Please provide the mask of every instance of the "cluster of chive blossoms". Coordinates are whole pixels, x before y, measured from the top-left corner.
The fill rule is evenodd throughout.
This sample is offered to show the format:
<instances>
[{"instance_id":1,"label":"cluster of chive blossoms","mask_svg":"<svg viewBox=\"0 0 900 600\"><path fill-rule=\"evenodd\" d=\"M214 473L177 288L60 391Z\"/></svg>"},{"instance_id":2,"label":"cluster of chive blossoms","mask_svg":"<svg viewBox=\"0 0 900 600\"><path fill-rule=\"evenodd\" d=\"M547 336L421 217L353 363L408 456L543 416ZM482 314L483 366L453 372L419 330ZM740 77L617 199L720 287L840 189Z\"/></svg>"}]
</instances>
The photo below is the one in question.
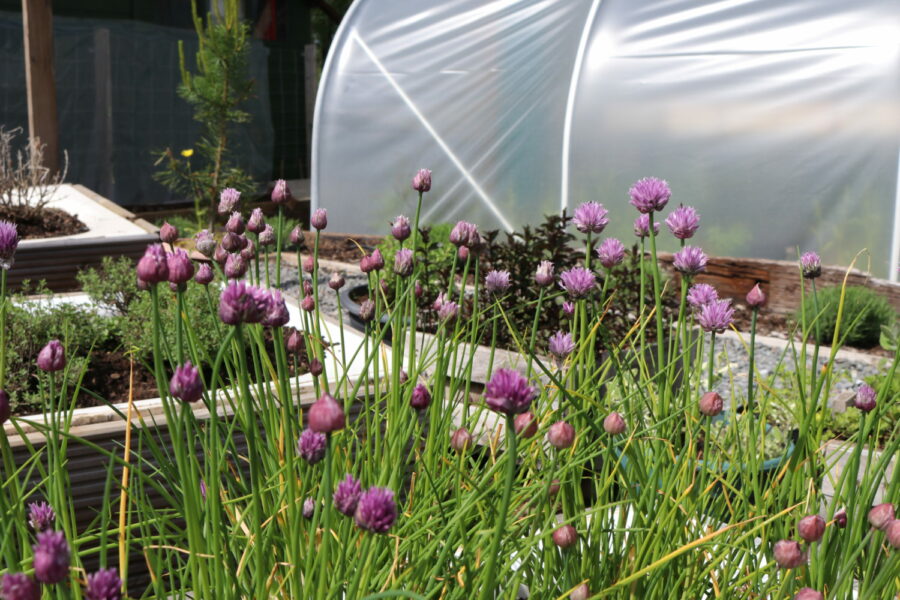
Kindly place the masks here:
<instances>
[{"instance_id":1,"label":"cluster of chive blossoms","mask_svg":"<svg viewBox=\"0 0 900 600\"><path fill-rule=\"evenodd\" d=\"M52 524L55 520L55 513L49 505L32 503L29 507L30 523L35 533L35 543L32 547L32 559L33 577L21 572L4 574L0 580L0 597L4 600L39 600L42 596L42 586L52 586L63 582L70 577L71 550L63 532L51 530ZM88 600L121 600L123 583L118 576L117 569L101 569L87 576L83 595Z\"/></svg>"}]
</instances>

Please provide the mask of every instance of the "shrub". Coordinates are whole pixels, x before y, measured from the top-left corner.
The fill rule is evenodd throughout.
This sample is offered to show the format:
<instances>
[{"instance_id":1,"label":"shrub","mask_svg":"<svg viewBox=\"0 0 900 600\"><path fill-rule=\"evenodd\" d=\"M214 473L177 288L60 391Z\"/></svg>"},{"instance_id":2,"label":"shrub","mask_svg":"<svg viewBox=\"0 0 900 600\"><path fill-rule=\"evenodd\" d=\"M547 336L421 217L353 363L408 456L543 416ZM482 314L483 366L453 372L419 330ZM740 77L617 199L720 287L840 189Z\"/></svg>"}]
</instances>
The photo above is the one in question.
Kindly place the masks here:
<instances>
[{"instance_id":1,"label":"shrub","mask_svg":"<svg viewBox=\"0 0 900 600\"><path fill-rule=\"evenodd\" d=\"M872 426L877 432L877 442L881 445L887 444L896 432L896 428L900 420L900 370L898 370L892 379L888 380L888 374L882 374L866 377L866 383L876 390L881 390L883 386L890 386L883 405L877 409L880 416L877 423ZM849 407L845 412L828 414L826 425L831 436L843 439L847 439L858 433L864 413Z\"/></svg>"},{"instance_id":2,"label":"shrub","mask_svg":"<svg viewBox=\"0 0 900 600\"><path fill-rule=\"evenodd\" d=\"M42 300L26 300L24 294L14 298L7 311L7 370L5 388L10 395L14 413L34 412L41 408L39 374L35 361L38 353L45 344L52 339L60 339L66 348L69 364L65 384L70 390L76 385L87 356L92 352L116 350L120 344L116 325L111 317L100 315L90 307L64 302L58 302L41 286L31 292L46 294Z\"/></svg>"},{"instance_id":3,"label":"shrub","mask_svg":"<svg viewBox=\"0 0 900 600\"><path fill-rule=\"evenodd\" d=\"M125 257L114 258L105 257L99 269L88 269L78 273L78 280L86 294L100 306L113 312L116 331L130 346L138 351L138 356L145 359L152 349L152 323L148 316L151 311L150 295L139 290L137 286L134 261ZM219 288L214 284L209 285L210 299L202 286L190 282L187 287L185 297L185 309L193 325L192 334L195 338L200 356L215 356L219 346L218 329L220 325L215 314L215 308L218 303ZM160 293L163 340L175 340L176 305L174 295L166 286L160 286Z\"/></svg>"},{"instance_id":4,"label":"shrub","mask_svg":"<svg viewBox=\"0 0 900 600\"><path fill-rule=\"evenodd\" d=\"M848 286L846 290L840 331L844 344L862 348L869 348L878 344L882 326L890 326L896 319L896 311L884 297L863 286ZM821 289L815 298L812 294L807 294L804 299L804 307L809 324L818 315L816 325L812 329L812 336L820 343L830 343L833 337L837 320L841 291L840 287L835 286ZM801 313L798 312L796 317L799 322Z\"/></svg>"}]
</instances>

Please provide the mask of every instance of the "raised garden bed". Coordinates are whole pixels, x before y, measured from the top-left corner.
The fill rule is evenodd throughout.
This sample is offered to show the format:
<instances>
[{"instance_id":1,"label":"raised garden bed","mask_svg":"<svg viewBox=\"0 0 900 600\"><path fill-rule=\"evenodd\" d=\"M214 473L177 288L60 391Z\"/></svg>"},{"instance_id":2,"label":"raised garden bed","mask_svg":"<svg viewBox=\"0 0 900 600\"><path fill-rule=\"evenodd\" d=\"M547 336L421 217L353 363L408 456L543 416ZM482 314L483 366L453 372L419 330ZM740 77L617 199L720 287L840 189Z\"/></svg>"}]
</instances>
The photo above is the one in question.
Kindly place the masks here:
<instances>
[{"instance_id":1,"label":"raised garden bed","mask_svg":"<svg viewBox=\"0 0 900 600\"><path fill-rule=\"evenodd\" d=\"M49 289L55 291L70 291L78 287L75 275L79 269L91 266L98 266L104 256L126 256L134 258L140 257L148 244L158 240L157 228L83 186L66 184L58 186L48 204L48 208L57 209L76 217L85 225L86 231L60 237L45 237L21 240L16 254L14 267L8 271L8 283L12 289L18 289L24 280L36 281L44 280Z\"/></svg>"}]
</instances>

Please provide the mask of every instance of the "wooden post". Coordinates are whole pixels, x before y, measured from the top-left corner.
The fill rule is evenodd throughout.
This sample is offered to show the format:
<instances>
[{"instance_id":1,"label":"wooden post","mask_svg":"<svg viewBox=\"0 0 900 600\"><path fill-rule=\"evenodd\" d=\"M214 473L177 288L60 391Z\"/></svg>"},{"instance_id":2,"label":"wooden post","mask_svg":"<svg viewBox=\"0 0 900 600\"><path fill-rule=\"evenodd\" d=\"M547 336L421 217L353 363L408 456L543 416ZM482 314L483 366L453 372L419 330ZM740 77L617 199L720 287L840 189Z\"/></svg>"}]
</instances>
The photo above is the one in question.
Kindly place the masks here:
<instances>
[{"instance_id":1,"label":"wooden post","mask_svg":"<svg viewBox=\"0 0 900 600\"><path fill-rule=\"evenodd\" d=\"M311 172L311 156L312 132L315 103L318 85L318 73L317 46L314 44L308 44L304 46L303 60L304 70L305 123L307 165L306 166L307 178Z\"/></svg>"},{"instance_id":2,"label":"wooden post","mask_svg":"<svg viewBox=\"0 0 900 600\"><path fill-rule=\"evenodd\" d=\"M44 165L53 173L58 172L59 164L58 119L53 60L53 39L52 0L22 0L22 5L29 131L29 138L34 142L44 145Z\"/></svg>"},{"instance_id":3,"label":"wooden post","mask_svg":"<svg viewBox=\"0 0 900 600\"><path fill-rule=\"evenodd\" d=\"M105 27L100 27L94 30L94 62L95 86L94 122L92 146L99 149L98 156L96 191L102 196L109 198L115 198L115 181L113 169L113 137L112 104L111 65L111 53L110 30Z\"/></svg>"}]
</instances>

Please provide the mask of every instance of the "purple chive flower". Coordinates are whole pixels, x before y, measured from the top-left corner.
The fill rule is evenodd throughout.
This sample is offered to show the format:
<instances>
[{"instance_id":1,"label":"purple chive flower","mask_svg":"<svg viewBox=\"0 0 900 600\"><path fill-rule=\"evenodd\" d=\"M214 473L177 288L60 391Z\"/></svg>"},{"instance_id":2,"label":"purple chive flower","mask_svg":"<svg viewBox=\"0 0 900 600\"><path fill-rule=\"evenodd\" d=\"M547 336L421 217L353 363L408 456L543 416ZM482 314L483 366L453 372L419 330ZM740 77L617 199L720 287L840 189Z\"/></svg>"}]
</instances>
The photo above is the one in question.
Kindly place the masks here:
<instances>
[{"instance_id":1,"label":"purple chive flower","mask_svg":"<svg viewBox=\"0 0 900 600\"><path fill-rule=\"evenodd\" d=\"M297 448L299 455L305 460L311 464L316 464L324 458L326 450L327 438L324 433L317 432L310 429L305 429L299 437Z\"/></svg>"},{"instance_id":2,"label":"purple chive flower","mask_svg":"<svg viewBox=\"0 0 900 600\"><path fill-rule=\"evenodd\" d=\"M596 280L594 274L589 270L582 267L576 267L560 273L560 285L568 294L570 298L575 299L581 298L585 296L594 288Z\"/></svg>"},{"instance_id":3,"label":"purple chive flower","mask_svg":"<svg viewBox=\"0 0 900 600\"><path fill-rule=\"evenodd\" d=\"M303 333L292 327L286 331L285 340L285 345L287 350L292 353L297 354L304 350L305 346L303 339Z\"/></svg>"},{"instance_id":4,"label":"purple chive flower","mask_svg":"<svg viewBox=\"0 0 900 600\"><path fill-rule=\"evenodd\" d=\"M224 268L224 273L227 278L235 280L243 278L249 267L247 260L240 254L230 254L226 260Z\"/></svg>"},{"instance_id":5,"label":"purple chive flower","mask_svg":"<svg viewBox=\"0 0 900 600\"><path fill-rule=\"evenodd\" d=\"M236 253L243 249L245 245L245 238L238 234L230 232L227 232L223 237L221 243L221 247L229 253Z\"/></svg>"},{"instance_id":6,"label":"purple chive flower","mask_svg":"<svg viewBox=\"0 0 900 600\"><path fill-rule=\"evenodd\" d=\"M510 275L509 271L503 270L492 270L485 276L485 286L488 292L499 295L507 291L510 286Z\"/></svg>"},{"instance_id":7,"label":"purple chive flower","mask_svg":"<svg viewBox=\"0 0 900 600\"><path fill-rule=\"evenodd\" d=\"M312 431L320 433L329 433L343 429L346 423L345 413L343 409L333 396L325 392L310 408L308 414L308 426Z\"/></svg>"},{"instance_id":8,"label":"purple chive flower","mask_svg":"<svg viewBox=\"0 0 900 600\"><path fill-rule=\"evenodd\" d=\"M58 339L53 339L45 345L39 353L37 359L37 366L42 370L48 372L53 372L61 370L65 367L66 363L65 351L63 346Z\"/></svg>"},{"instance_id":9,"label":"purple chive flower","mask_svg":"<svg viewBox=\"0 0 900 600\"><path fill-rule=\"evenodd\" d=\"M553 541L559 548L568 548L577 542L578 538L577 530L571 525L564 525L555 530L552 534Z\"/></svg>"},{"instance_id":10,"label":"purple chive flower","mask_svg":"<svg viewBox=\"0 0 900 600\"><path fill-rule=\"evenodd\" d=\"M409 219L403 215L399 215L391 224L391 233L395 239L401 242L410 237L411 233L411 227Z\"/></svg>"},{"instance_id":11,"label":"purple chive flower","mask_svg":"<svg viewBox=\"0 0 900 600\"><path fill-rule=\"evenodd\" d=\"M834 523L837 527L842 529L846 527L848 520L847 515L845 510L841 510L834 514Z\"/></svg>"},{"instance_id":12,"label":"purple chive flower","mask_svg":"<svg viewBox=\"0 0 900 600\"><path fill-rule=\"evenodd\" d=\"M175 242L178 238L178 232L177 228L171 225L167 222L164 222L159 231L159 237L162 242L171 244Z\"/></svg>"},{"instance_id":13,"label":"purple chive flower","mask_svg":"<svg viewBox=\"0 0 900 600\"><path fill-rule=\"evenodd\" d=\"M244 248L240 251L240 255L245 261L249 263L253 260L256 255L256 250L254 242L248 238L244 237Z\"/></svg>"},{"instance_id":14,"label":"purple chive flower","mask_svg":"<svg viewBox=\"0 0 900 600\"><path fill-rule=\"evenodd\" d=\"M603 427L606 432L611 435L617 435L623 433L626 429L626 424L622 415L617 412L613 412L606 416L603 422Z\"/></svg>"},{"instance_id":15,"label":"purple chive flower","mask_svg":"<svg viewBox=\"0 0 900 600\"><path fill-rule=\"evenodd\" d=\"M436 312L440 310L441 306L445 303L449 301L446 293L440 292L433 302L431 306L432 310Z\"/></svg>"},{"instance_id":16,"label":"purple chive flower","mask_svg":"<svg viewBox=\"0 0 900 600\"><path fill-rule=\"evenodd\" d=\"M362 529L375 533L386 533L397 519L397 508L394 498L394 492L386 488L373 487L360 495L355 512L355 522Z\"/></svg>"},{"instance_id":17,"label":"purple chive flower","mask_svg":"<svg viewBox=\"0 0 900 600\"><path fill-rule=\"evenodd\" d=\"M195 249L206 257L211 258L214 254L216 247L216 242L215 238L208 230L204 229L196 234L194 238L195 242Z\"/></svg>"},{"instance_id":18,"label":"purple chive flower","mask_svg":"<svg viewBox=\"0 0 900 600\"><path fill-rule=\"evenodd\" d=\"M528 410L532 401L536 394L536 390L528 384L528 380L516 370L501 368L496 371L486 385L484 393L485 400L489 408L495 411L509 415L522 413Z\"/></svg>"},{"instance_id":19,"label":"purple chive flower","mask_svg":"<svg viewBox=\"0 0 900 600\"><path fill-rule=\"evenodd\" d=\"M371 255L365 256L360 260L360 269L365 273L381 270L384 266L384 259L379 249L376 248Z\"/></svg>"},{"instance_id":20,"label":"purple chive flower","mask_svg":"<svg viewBox=\"0 0 900 600\"><path fill-rule=\"evenodd\" d=\"M263 319L269 304L269 296L265 291L241 281L234 281L227 285L221 294L218 312L219 316L223 322L229 325L238 325L242 323L258 323Z\"/></svg>"},{"instance_id":21,"label":"purple chive flower","mask_svg":"<svg viewBox=\"0 0 900 600\"><path fill-rule=\"evenodd\" d=\"M225 188L220 194L220 201L218 207L218 213L221 215L231 214L239 205L241 193L233 188Z\"/></svg>"},{"instance_id":22,"label":"purple chive flower","mask_svg":"<svg viewBox=\"0 0 900 600\"><path fill-rule=\"evenodd\" d=\"M877 393L873 388L866 384L862 384L859 388L853 401L853 406L862 411L868 413L876 407Z\"/></svg>"},{"instance_id":23,"label":"purple chive flower","mask_svg":"<svg viewBox=\"0 0 900 600\"><path fill-rule=\"evenodd\" d=\"M432 183L432 171L424 168L418 171L412 180L412 188L421 193L430 191Z\"/></svg>"},{"instance_id":24,"label":"purple chive flower","mask_svg":"<svg viewBox=\"0 0 900 600\"><path fill-rule=\"evenodd\" d=\"M50 529L55 521L56 517L54 510L47 502L33 502L28 505L29 524L34 531L39 533Z\"/></svg>"},{"instance_id":25,"label":"purple chive flower","mask_svg":"<svg viewBox=\"0 0 900 600\"><path fill-rule=\"evenodd\" d=\"M701 307L697 319L699 324L704 331L720 333L729 327L733 321L734 313L730 300L717 300Z\"/></svg>"},{"instance_id":26,"label":"purple chive flower","mask_svg":"<svg viewBox=\"0 0 900 600\"><path fill-rule=\"evenodd\" d=\"M179 248L167 256L168 282L176 284L183 284L190 280L194 275L194 266L185 250Z\"/></svg>"},{"instance_id":27,"label":"purple chive flower","mask_svg":"<svg viewBox=\"0 0 900 600\"><path fill-rule=\"evenodd\" d=\"M454 321L457 317L459 313L459 306L456 302L450 301L444 301L441 305L437 312L438 319L442 322L446 322L448 323Z\"/></svg>"},{"instance_id":28,"label":"purple chive flower","mask_svg":"<svg viewBox=\"0 0 900 600\"><path fill-rule=\"evenodd\" d=\"M309 364L309 372L315 377L320 376L324 370L324 366L320 360L317 357L313 357Z\"/></svg>"},{"instance_id":29,"label":"purple chive flower","mask_svg":"<svg viewBox=\"0 0 900 600\"><path fill-rule=\"evenodd\" d=\"M312 274L316 268L317 262L313 255L307 255L303 260L301 266L304 273Z\"/></svg>"},{"instance_id":30,"label":"purple chive flower","mask_svg":"<svg viewBox=\"0 0 900 600\"><path fill-rule=\"evenodd\" d=\"M237 208L241 201L241 193L233 188L226 188L219 193L219 206L218 211L220 215L224 215L231 214Z\"/></svg>"},{"instance_id":31,"label":"purple chive flower","mask_svg":"<svg viewBox=\"0 0 900 600\"><path fill-rule=\"evenodd\" d=\"M695 310L699 310L702 306L716 301L719 299L717 291L713 286L705 283L698 283L690 287L686 296L687 301Z\"/></svg>"},{"instance_id":32,"label":"purple chive flower","mask_svg":"<svg viewBox=\"0 0 900 600\"><path fill-rule=\"evenodd\" d=\"M367 299L360 303L359 310L359 317L365 324L373 320L375 315L375 303L371 299Z\"/></svg>"},{"instance_id":33,"label":"purple chive flower","mask_svg":"<svg viewBox=\"0 0 900 600\"><path fill-rule=\"evenodd\" d=\"M649 228L649 223L650 219L648 214L641 214L635 219L633 229L635 235L640 238L648 237L650 235ZM660 227L659 222L654 222L654 235L658 235Z\"/></svg>"},{"instance_id":34,"label":"purple chive flower","mask_svg":"<svg viewBox=\"0 0 900 600\"><path fill-rule=\"evenodd\" d=\"M707 257L700 247L686 246L674 254L673 264L676 269L686 275L694 275L705 270L707 263Z\"/></svg>"},{"instance_id":35,"label":"purple chive flower","mask_svg":"<svg viewBox=\"0 0 900 600\"><path fill-rule=\"evenodd\" d=\"M608 212L601 203L593 202L585 202L575 209L574 216L572 220L579 232L600 234L609 222L607 216Z\"/></svg>"},{"instance_id":36,"label":"purple chive flower","mask_svg":"<svg viewBox=\"0 0 900 600\"><path fill-rule=\"evenodd\" d=\"M315 500L311 497L307 497L303 503L302 512L303 517L307 519L312 519L314 515L316 506Z\"/></svg>"},{"instance_id":37,"label":"purple chive flower","mask_svg":"<svg viewBox=\"0 0 900 600\"><path fill-rule=\"evenodd\" d=\"M791 540L781 540L776 542L773 548L773 554L776 562L781 568L788 569L792 569L800 566L806 563L807 558L805 553L798 542Z\"/></svg>"},{"instance_id":38,"label":"purple chive flower","mask_svg":"<svg viewBox=\"0 0 900 600\"><path fill-rule=\"evenodd\" d=\"M272 202L276 204L280 204L285 202L290 199L291 193L286 181L283 179L278 179L275 184L270 197Z\"/></svg>"},{"instance_id":39,"label":"purple chive flower","mask_svg":"<svg viewBox=\"0 0 900 600\"><path fill-rule=\"evenodd\" d=\"M259 233L258 238L259 245L263 247L267 247L273 245L276 241L276 236L275 232L273 228L270 224L266 224L261 232Z\"/></svg>"},{"instance_id":40,"label":"purple chive flower","mask_svg":"<svg viewBox=\"0 0 900 600\"><path fill-rule=\"evenodd\" d=\"M538 423L536 417L532 412L528 411L517 415L514 419L514 429L516 434L524 438L531 438L536 434L538 427Z\"/></svg>"},{"instance_id":41,"label":"purple chive flower","mask_svg":"<svg viewBox=\"0 0 900 600\"><path fill-rule=\"evenodd\" d=\"M428 407L432 399L428 388L423 384L417 384L413 390L410 400L410 406L417 410L423 410Z\"/></svg>"},{"instance_id":42,"label":"purple chive flower","mask_svg":"<svg viewBox=\"0 0 900 600\"><path fill-rule=\"evenodd\" d=\"M822 593L808 587L803 587L805 588L801 588L793 598L793 600L824 600L824 597Z\"/></svg>"},{"instance_id":43,"label":"purple chive flower","mask_svg":"<svg viewBox=\"0 0 900 600\"><path fill-rule=\"evenodd\" d=\"M630 202L639 212L646 214L655 211L660 211L665 207L671 196L671 191L667 182L653 177L643 178L634 183L629 190Z\"/></svg>"},{"instance_id":44,"label":"purple chive flower","mask_svg":"<svg viewBox=\"0 0 900 600\"><path fill-rule=\"evenodd\" d=\"M451 449L460 454L465 452L473 446L474 441L472 435L464 428L460 428L451 433L450 443Z\"/></svg>"},{"instance_id":45,"label":"purple chive flower","mask_svg":"<svg viewBox=\"0 0 900 600\"><path fill-rule=\"evenodd\" d=\"M812 543L821 540L824 534L826 525L824 519L818 515L809 515L799 520L797 527L798 534L806 543Z\"/></svg>"},{"instance_id":46,"label":"purple chive flower","mask_svg":"<svg viewBox=\"0 0 900 600\"><path fill-rule=\"evenodd\" d=\"M888 525L894 520L895 514L893 505L889 503L883 503L873 507L868 514L868 521L873 528L880 530L885 530Z\"/></svg>"},{"instance_id":47,"label":"purple chive flower","mask_svg":"<svg viewBox=\"0 0 900 600\"><path fill-rule=\"evenodd\" d=\"M11 408L9 396L5 390L0 390L0 427L10 418L11 414Z\"/></svg>"},{"instance_id":48,"label":"purple chive flower","mask_svg":"<svg viewBox=\"0 0 900 600\"><path fill-rule=\"evenodd\" d=\"M749 306L753 308L758 308L764 305L767 299L758 282L746 296L746 301Z\"/></svg>"},{"instance_id":49,"label":"purple chive flower","mask_svg":"<svg viewBox=\"0 0 900 600\"><path fill-rule=\"evenodd\" d=\"M355 479L352 475L347 474L344 480L338 483L333 494L333 503L336 510L347 516L353 516L355 512L362 492L360 482Z\"/></svg>"},{"instance_id":50,"label":"purple chive flower","mask_svg":"<svg viewBox=\"0 0 900 600\"><path fill-rule=\"evenodd\" d=\"M136 269L138 278L150 284L166 281L168 277L168 268L166 252L161 244L151 244L145 251L144 255L138 262Z\"/></svg>"},{"instance_id":51,"label":"purple chive flower","mask_svg":"<svg viewBox=\"0 0 900 600\"><path fill-rule=\"evenodd\" d=\"M609 269L622 263L625 255L625 248L621 241L615 238L605 238L597 248L595 252L602 266Z\"/></svg>"},{"instance_id":52,"label":"purple chive flower","mask_svg":"<svg viewBox=\"0 0 900 600\"><path fill-rule=\"evenodd\" d=\"M345 279L342 274L335 272L330 276L327 286L332 289L336 291L341 289L345 284Z\"/></svg>"},{"instance_id":53,"label":"purple chive flower","mask_svg":"<svg viewBox=\"0 0 900 600\"><path fill-rule=\"evenodd\" d=\"M821 274L821 261L819 255L816 253L811 251L803 254L800 259L800 264L803 277L807 279L811 279L818 278Z\"/></svg>"},{"instance_id":54,"label":"purple chive flower","mask_svg":"<svg viewBox=\"0 0 900 600\"><path fill-rule=\"evenodd\" d=\"M575 438L575 431L573 426L563 421L558 421L551 426L547 435L547 439L551 445L558 449L564 449L572 446Z\"/></svg>"},{"instance_id":55,"label":"purple chive flower","mask_svg":"<svg viewBox=\"0 0 900 600\"><path fill-rule=\"evenodd\" d=\"M7 270L13 266L14 261L14 257L19 241L18 233L16 224L6 221L0 220L0 268Z\"/></svg>"},{"instance_id":56,"label":"purple chive flower","mask_svg":"<svg viewBox=\"0 0 900 600\"><path fill-rule=\"evenodd\" d=\"M202 263L197 270L194 279L198 284L207 285L213 281L215 277L212 267L207 263Z\"/></svg>"},{"instance_id":57,"label":"purple chive flower","mask_svg":"<svg viewBox=\"0 0 900 600\"><path fill-rule=\"evenodd\" d=\"M230 216L226 223L225 227L226 231L239 235L244 233L246 227L242 216L239 212L235 211Z\"/></svg>"},{"instance_id":58,"label":"purple chive flower","mask_svg":"<svg viewBox=\"0 0 900 600\"><path fill-rule=\"evenodd\" d=\"M327 226L327 210L324 208L319 208L312 212L314 213L311 215L310 222L311 226L317 230L324 230Z\"/></svg>"},{"instance_id":59,"label":"purple chive flower","mask_svg":"<svg viewBox=\"0 0 900 600\"><path fill-rule=\"evenodd\" d=\"M587 583L582 583L577 587L573 590L569 596L569 600L588 600L591 594L590 589Z\"/></svg>"},{"instance_id":60,"label":"purple chive flower","mask_svg":"<svg viewBox=\"0 0 900 600\"><path fill-rule=\"evenodd\" d=\"M262 231L266 224L264 214L260 208L254 208L251 213L246 225L247 230L253 233L258 234Z\"/></svg>"},{"instance_id":61,"label":"purple chive flower","mask_svg":"<svg viewBox=\"0 0 900 600\"><path fill-rule=\"evenodd\" d=\"M214 251L213 260L220 265L224 265L227 261L228 253L221 244L217 245Z\"/></svg>"},{"instance_id":62,"label":"purple chive flower","mask_svg":"<svg viewBox=\"0 0 900 600\"><path fill-rule=\"evenodd\" d=\"M289 313L284 298L279 290L270 290L268 306L265 314L260 323L266 327L281 327L285 325L289 322L290 318Z\"/></svg>"},{"instance_id":63,"label":"purple chive flower","mask_svg":"<svg viewBox=\"0 0 900 600\"><path fill-rule=\"evenodd\" d=\"M2 575L2 582L0 582L0 597L4 600L40 600L41 596L41 590L39 584L24 573L15 573Z\"/></svg>"},{"instance_id":64,"label":"purple chive flower","mask_svg":"<svg viewBox=\"0 0 900 600\"><path fill-rule=\"evenodd\" d=\"M122 596L122 581L119 577L116 568L110 568L108 569L100 569L96 572L87 576L85 592L86 600L121 600Z\"/></svg>"},{"instance_id":65,"label":"purple chive flower","mask_svg":"<svg viewBox=\"0 0 900 600\"><path fill-rule=\"evenodd\" d=\"M565 333L561 331L558 331L550 337L548 345L550 352L560 363L576 348L570 333Z\"/></svg>"},{"instance_id":66,"label":"purple chive flower","mask_svg":"<svg viewBox=\"0 0 900 600\"><path fill-rule=\"evenodd\" d=\"M32 547L34 555L33 564L37 581L47 584L59 583L68 576L70 561L70 549L63 533L55 531L45 531L37 535L37 543Z\"/></svg>"},{"instance_id":67,"label":"purple chive flower","mask_svg":"<svg viewBox=\"0 0 900 600\"><path fill-rule=\"evenodd\" d=\"M900 549L900 520L895 519L890 522L885 529L885 532L888 543L895 549Z\"/></svg>"},{"instance_id":68,"label":"purple chive flower","mask_svg":"<svg viewBox=\"0 0 900 600\"><path fill-rule=\"evenodd\" d=\"M176 368L169 385L169 390L170 394L186 403L192 403L197 401L202 397L203 385L197 368L193 366L190 361L186 361L184 364Z\"/></svg>"},{"instance_id":69,"label":"purple chive flower","mask_svg":"<svg viewBox=\"0 0 900 600\"><path fill-rule=\"evenodd\" d=\"M554 281L554 266L552 262L548 260L544 260L539 263L535 273L535 281L538 286L545 287L552 285Z\"/></svg>"},{"instance_id":70,"label":"purple chive flower","mask_svg":"<svg viewBox=\"0 0 900 600\"><path fill-rule=\"evenodd\" d=\"M306 312L314 312L316 304L311 289L308 290L304 289L304 291L307 295L304 296L300 303L300 308Z\"/></svg>"},{"instance_id":71,"label":"purple chive flower","mask_svg":"<svg viewBox=\"0 0 900 600\"><path fill-rule=\"evenodd\" d=\"M463 221L459 221L453 228L449 236L449 241L459 248L463 247L470 248L477 246L480 242L480 235L475 224Z\"/></svg>"},{"instance_id":72,"label":"purple chive flower","mask_svg":"<svg viewBox=\"0 0 900 600\"><path fill-rule=\"evenodd\" d=\"M458 248L457 255L460 262L464 263L469 260L470 251L468 247L463 246Z\"/></svg>"},{"instance_id":73,"label":"purple chive flower","mask_svg":"<svg viewBox=\"0 0 900 600\"><path fill-rule=\"evenodd\" d=\"M568 317L572 317L575 311L575 307L574 303L570 302L563 302L561 307L564 315Z\"/></svg>"},{"instance_id":74,"label":"purple chive flower","mask_svg":"<svg viewBox=\"0 0 900 600\"><path fill-rule=\"evenodd\" d=\"M294 245L301 246L305 243L305 239L303 231L299 224L290 231L289 237L290 243Z\"/></svg>"},{"instance_id":75,"label":"purple chive flower","mask_svg":"<svg viewBox=\"0 0 900 600\"><path fill-rule=\"evenodd\" d=\"M714 391L709 391L702 395L698 403L699 412L704 415L712 417L716 416L722 412L724 406L724 402L721 396Z\"/></svg>"},{"instance_id":76,"label":"purple chive flower","mask_svg":"<svg viewBox=\"0 0 900 600\"><path fill-rule=\"evenodd\" d=\"M401 277L406 277L412 274L413 268L413 251L408 248L402 248L396 252L394 263L394 272Z\"/></svg>"},{"instance_id":77,"label":"purple chive flower","mask_svg":"<svg viewBox=\"0 0 900 600\"><path fill-rule=\"evenodd\" d=\"M699 227L699 215L693 207L687 206L679 206L669 215L665 222L674 237L682 240L691 238Z\"/></svg>"}]
</instances>

